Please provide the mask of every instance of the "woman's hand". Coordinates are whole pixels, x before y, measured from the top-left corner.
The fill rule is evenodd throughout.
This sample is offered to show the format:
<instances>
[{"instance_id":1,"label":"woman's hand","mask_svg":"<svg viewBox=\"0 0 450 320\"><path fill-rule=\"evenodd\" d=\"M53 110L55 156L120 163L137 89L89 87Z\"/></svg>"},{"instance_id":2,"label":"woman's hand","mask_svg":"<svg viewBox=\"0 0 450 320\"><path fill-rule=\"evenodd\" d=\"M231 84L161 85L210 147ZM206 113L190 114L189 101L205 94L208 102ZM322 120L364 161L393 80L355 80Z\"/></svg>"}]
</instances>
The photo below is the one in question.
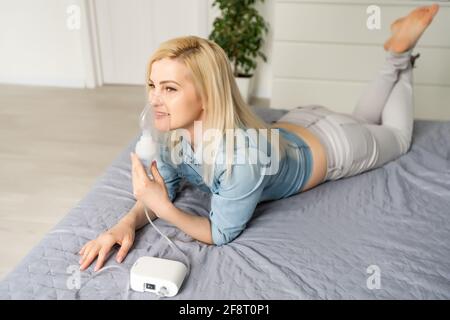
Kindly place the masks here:
<instances>
[{"instance_id":1,"label":"woman's hand","mask_svg":"<svg viewBox=\"0 0 450 320\"><path fill-rule=\"evenodd\" d=\"M153 178L148 176L141 162L135 153L131 153L132 169L132 174L133 194L136 199L141 201L146 207L150 209L159 217L164 219L164 214L168 206L171 202L167 191L165 183L157 168L156 161L153 161L150 167Z\"/></svg>"},{"instance_id":2,"label":"woman's hand","mask_svg":"<svg viewBox=\"0 0 450 320\"><path fill-rule=\"evenodd\" d=\"M130 224L121 221L111 229L103 233L95 239L87 242L78 253L82 256L79 262L81 265L79 270L84 270L91 265L94 259L98 256L98 259L94 271L98 271L103 265L111 249L115 244L119 244L121 247L116 258L117 262L121 263L127 254L133 243L135 238L135 228Z\"/></svg>"}]
</instances>

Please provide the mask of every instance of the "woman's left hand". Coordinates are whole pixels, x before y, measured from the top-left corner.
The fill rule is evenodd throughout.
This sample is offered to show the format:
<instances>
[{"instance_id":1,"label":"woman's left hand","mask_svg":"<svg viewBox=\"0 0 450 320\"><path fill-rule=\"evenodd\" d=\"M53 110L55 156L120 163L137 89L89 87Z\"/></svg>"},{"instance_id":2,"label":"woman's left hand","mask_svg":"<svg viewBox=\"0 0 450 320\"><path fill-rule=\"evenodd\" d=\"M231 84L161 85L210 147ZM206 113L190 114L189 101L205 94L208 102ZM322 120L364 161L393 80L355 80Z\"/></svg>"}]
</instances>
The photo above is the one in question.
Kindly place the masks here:
<instances>
[{"instance_id":1,"label":"woman's left hand","mask_svg":"<svg viewBox=\"0 0 450 320\"><path fill-rule=\"evenodd\" d=\"M144 169L144 167L137 155L133 152L130 154L132 163L132 174L133 194L136 199L141 201L144 205L155 213L159 217L164 216L164 211L168 204L171 203L166 187L165 183L157 168L156 161L153 161L150 167L153 178L149 177Z\"/></svg>"}]
</instances>

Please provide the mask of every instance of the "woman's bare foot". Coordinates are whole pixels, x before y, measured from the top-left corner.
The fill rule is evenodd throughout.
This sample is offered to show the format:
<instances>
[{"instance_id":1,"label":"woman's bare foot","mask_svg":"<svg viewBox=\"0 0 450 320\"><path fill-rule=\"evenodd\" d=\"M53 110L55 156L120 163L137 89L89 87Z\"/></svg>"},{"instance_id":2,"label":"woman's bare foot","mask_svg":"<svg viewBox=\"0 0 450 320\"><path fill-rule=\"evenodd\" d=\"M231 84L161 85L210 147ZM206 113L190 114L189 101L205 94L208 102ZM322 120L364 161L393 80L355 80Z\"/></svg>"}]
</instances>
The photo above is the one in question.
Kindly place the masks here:
<instances>
[{"instance_id":1,"label":"woman's bare foot","mask_svg":"<svg viewBox=\"0 0 450 320\"><path fill-rule=\"evenodd\" d=\"M393 34L397 33L402 23L406 17L403 17L399 18L392 23L390 27L391 31L392 35Z\"/></svg>"},{"instance_id":2,"label":"woman's bare foot","mask_svg":"<svg viewBox=\"0 0 450 320\"><path fill-rule=\"evenodd\" d=\"M398 19L392 23L391 28L393 35L385 42L384 47L386 51L391 51L397 53L401 53L406 51L415 46L417 42L425 30L430 24L440 8L438 4L434 4L430 6L424 6L416 8L406 16Z\"/></svg>"}]
</instances>

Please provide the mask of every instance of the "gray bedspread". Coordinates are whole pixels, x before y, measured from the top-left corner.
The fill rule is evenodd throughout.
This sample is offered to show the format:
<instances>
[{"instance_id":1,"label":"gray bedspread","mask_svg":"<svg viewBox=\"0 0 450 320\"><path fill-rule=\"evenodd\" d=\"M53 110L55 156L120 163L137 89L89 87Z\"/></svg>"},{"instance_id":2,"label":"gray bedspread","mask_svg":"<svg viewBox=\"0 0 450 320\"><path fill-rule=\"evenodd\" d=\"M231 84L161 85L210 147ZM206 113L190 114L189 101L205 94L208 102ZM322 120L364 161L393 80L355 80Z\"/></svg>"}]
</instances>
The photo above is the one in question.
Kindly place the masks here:
<instances>
[{"instance_id":1,"label":"gray bedspread","mask_svg":"<svg viewBox=\"0 0 450 320\"><path fill-rule=\"evenodd\" d=\"M158 219L155 224L190 258L191 270L178 295L169 299L450 299L450 122L416 120L414 128L413 144L409 153L383 167L352 177L325 183L309 191L276 201L259 203L247 229L234 242L221 247L209 246L196 241L168 223ZM115 224L136 203L132 194L129 154L137 140L137 136L114 161L83 199L47 234L0 284L0 299L157 299L152 293L139 293L127 290L128 271L139 256L154 256L184 261L149 224L138 232L130 254L122 264L123 269L111 268L94 276L93 266L79 274L74 270L78 267L78 251L84 243ZM184 182L174 203L183 210L202 215L208 215L210 200L209 195ZM267 121L277 120L286 110L258 109L258 113ZM107 266L118 265L114 258L117 251L114 247L114 256L107 261ZM76 286L76 278L82 286L79 290Z\"/></svg>"}]
</instances>

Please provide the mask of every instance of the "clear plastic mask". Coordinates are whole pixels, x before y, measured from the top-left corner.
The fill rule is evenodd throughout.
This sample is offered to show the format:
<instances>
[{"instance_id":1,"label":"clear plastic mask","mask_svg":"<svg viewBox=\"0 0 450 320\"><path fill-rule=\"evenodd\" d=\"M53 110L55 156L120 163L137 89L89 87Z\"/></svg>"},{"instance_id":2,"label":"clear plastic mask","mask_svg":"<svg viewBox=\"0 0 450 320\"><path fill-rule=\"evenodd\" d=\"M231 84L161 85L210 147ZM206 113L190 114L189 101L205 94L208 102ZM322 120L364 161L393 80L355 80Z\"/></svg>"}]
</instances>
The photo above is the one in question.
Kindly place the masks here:
<instances>
[{"instance_id":1,"label":"clear plastic mask","mask_svg":"<svg viewBox=\"0 0 450 320\"><path fill-rule=\"evenodd\" d=\"M161 147L164 146L165 141L170 133L170 115L164 103L159 103L156 105L152 105L151 102L146 104L140 115L139 124L142 134L135 148L135 152L138 156L148 172L151 162L160 158L161 154Z\"/></svg>"}]
</instances>

